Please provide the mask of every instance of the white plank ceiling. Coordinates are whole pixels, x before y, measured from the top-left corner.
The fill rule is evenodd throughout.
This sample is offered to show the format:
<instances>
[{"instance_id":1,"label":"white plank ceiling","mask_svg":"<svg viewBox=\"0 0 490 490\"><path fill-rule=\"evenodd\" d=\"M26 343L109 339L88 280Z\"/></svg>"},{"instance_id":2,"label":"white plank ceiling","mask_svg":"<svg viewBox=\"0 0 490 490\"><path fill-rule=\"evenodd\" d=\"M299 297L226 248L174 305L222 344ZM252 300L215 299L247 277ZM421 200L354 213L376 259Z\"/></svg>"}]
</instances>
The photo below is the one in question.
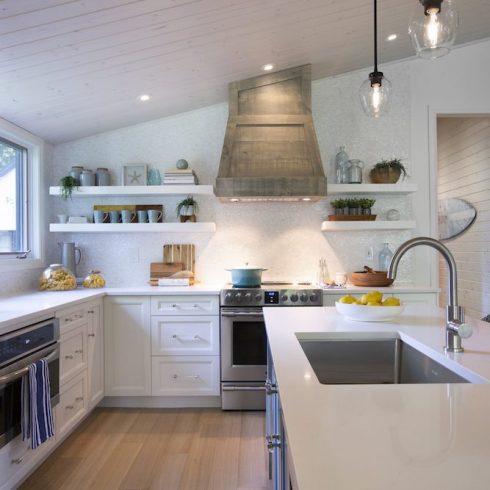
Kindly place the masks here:
<instances>
[{"instance_id":1,"label":"white plank ceiling","mask_svg":"<svg viewBox=\"0 0 490 490\"><path fill-rule=\"evenodd\" d=\"M0 116L52 142L57 143L173 114L227 100L227 83L260 74L262 64L272 62L279 69L312 62L314 79L372 66L372 0L0 0ZM406 26L412 13L418 7L418 0L379 0L380 63L413 56ZM490 0L458 0L461 23L457 44L490 37ZM144 93L152 94L151 102L140 103L137 96ZM394 43L383 40L389 33L397 33L399 37Z\"/></svg>"}]
</instances>

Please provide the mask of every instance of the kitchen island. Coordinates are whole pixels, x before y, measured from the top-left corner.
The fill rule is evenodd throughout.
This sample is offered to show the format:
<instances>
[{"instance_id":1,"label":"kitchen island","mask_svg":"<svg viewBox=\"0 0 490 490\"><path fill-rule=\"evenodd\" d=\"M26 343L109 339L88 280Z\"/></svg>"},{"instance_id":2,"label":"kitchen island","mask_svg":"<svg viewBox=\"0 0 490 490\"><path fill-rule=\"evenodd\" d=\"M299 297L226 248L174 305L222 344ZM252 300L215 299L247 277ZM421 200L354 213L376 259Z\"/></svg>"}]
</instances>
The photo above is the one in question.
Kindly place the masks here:
<instances>
[{"instance_id":1,"label":"kitchen island","mask_svg":"<svg viewBox=\"0 0 490 490\"><path fill-rule=\"evenodd\" d=\"M303 490L330 489L341 490L365 490L462 489L482 490L490 487L490 423L490 325L479 321L470 321L474 328L473 336L463 341L465 352L461 354L446 354L443 349L445 338L443 310L435 307L408 305L401 316L389 323L367 323L344 320L333 308L264 308L267 332L279 389L288 444L289 471L294 489ZM341 332L397 332L402 340L474 383L382 385L324 385L320 384L295 335L306 336L309 331L312 338L319 338L326 333Z\"/></svg>"}]
</instances>

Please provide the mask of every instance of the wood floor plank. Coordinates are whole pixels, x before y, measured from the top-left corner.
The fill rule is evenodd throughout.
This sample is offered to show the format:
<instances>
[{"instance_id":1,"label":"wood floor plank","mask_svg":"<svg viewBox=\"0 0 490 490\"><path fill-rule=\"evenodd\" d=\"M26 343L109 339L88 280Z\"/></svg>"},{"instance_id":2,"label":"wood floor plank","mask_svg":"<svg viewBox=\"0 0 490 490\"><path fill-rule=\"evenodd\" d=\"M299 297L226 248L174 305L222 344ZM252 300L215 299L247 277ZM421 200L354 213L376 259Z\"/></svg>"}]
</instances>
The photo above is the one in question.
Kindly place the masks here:
<instances>
[{"instance_id":1,"label":"wood floor plank","mask_svg":"<svg viewBox=\"0 0 490 490\"><path fill-rule=\"evenodd\" d=\"M264 445L265 416L264 412L223 412L218 409L104 409L96 409L79 427L43 464L19 489L26 490L38 489L47 490L97 489L112 490L270 490L271 486L266 474L266 453Z\"/></svg>"}]
</instances>

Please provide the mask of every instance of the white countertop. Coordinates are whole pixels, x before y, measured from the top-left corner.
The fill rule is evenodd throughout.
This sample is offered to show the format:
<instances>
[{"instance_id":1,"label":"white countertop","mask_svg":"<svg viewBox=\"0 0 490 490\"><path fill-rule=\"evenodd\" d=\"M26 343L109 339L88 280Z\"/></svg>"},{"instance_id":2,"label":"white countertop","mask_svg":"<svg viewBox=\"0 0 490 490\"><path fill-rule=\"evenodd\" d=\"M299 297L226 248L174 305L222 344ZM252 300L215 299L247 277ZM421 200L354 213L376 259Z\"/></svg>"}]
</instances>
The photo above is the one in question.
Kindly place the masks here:
<instances>
[{"instance_id":1,"label":"white countertop","mask_svg":"<svg viewBox=\"0 0 490 490\"><path fill-rule=\"evenodd\" d=\"M399 286L377 287L366 287L354 286L349 284L344 288L330 288L322 289L324 294L348 294L350 293L357 294L374 290L377 290L385 294L410 293L436 293L440 292L440 288L437 288L429 286L417 286L403 285Z\"/></svg>"},{"instance_id":2,"label":"white countertop","mask_svg":"<svg viewBox=\"0 0 490 490\"><path fill-rule=\"evenodd\" d=\"M187 294L198 295L219 294L222 285L211 285L199 284L194 286L180 287L157 287L147 286L127 288L108 288L92 289L80 288L70 291L56 291L34 292L10 297L0 298L0 334L8 332L20 324L24 324L33 321L39 321L50 317L58 310L71 306L79 302L94 299L108 295L183 295Z\"/></svg>"},{"instance_id":3,"label":"white countertop","mask_svg":"<svg viewBox=\"0 0 490 490\"><path fill-rule=\"evenodd\" d=\"M335 308L264 308L267 330L274 362L293 465L291 472L299 490L318 490L328 488L339 490L411 490L415 489L484 490L490 488L490 384L484 384L490 377L490 325L480 321L470 322L475 328L473 336L462 341L466 351L461 354L445 354L443 348L445 338L443 309L409 304L402 316L390 323L365 323L345 320L336 313ZM320 336L326 332L370 332L398 332L401 338L453 370L468 374L481 384L345 385L323 385L319 383L296 337L295 332L315 332Z\"/></svg>"}]
</instances>

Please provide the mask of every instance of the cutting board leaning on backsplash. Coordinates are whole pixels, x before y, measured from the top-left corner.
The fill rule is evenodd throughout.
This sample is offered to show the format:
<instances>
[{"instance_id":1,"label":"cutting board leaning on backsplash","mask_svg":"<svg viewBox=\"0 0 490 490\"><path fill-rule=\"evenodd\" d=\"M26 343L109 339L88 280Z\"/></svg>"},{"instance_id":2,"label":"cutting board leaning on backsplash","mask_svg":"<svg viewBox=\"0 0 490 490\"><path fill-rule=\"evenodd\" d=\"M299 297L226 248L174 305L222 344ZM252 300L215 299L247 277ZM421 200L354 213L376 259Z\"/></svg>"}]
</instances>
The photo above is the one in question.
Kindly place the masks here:
<instances>
[{"instance_id":1,"label":"cutting board leaning on backsplash","mask_svg":"<svg viewBox=\"0 0 490 490\"><path fill-rule=\"evenodd\" d=\"M170 245L164 245L163 250L163 263L183 263L183 270L191 271L195 274L195 244L172 244Z\"/></svg>"}]
</instances>

